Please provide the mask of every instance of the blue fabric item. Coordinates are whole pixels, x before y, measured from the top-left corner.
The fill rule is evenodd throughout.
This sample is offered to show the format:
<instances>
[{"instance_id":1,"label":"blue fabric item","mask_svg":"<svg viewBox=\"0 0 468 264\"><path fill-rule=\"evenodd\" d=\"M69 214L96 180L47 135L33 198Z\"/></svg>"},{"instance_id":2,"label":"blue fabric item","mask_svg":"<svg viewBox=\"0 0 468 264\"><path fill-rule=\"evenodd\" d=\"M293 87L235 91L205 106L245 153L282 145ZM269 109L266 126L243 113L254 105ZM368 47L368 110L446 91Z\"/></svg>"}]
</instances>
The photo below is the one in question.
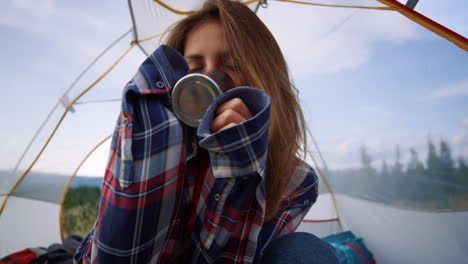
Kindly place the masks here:
<instances>
[{"instance_id":1,"label":"blue fabric item","mask_svg":"<svg viewBox=\"0 0 468 264\"><path fill-rule=\"evenodd\" d=\"M63 242L63 246L66 251L72 254L74 254L81 243L81 242L83 239L83 237L79 235L75 234L71 234L73 235L69 235Z\"/></svg>"},{"instance_id":2,"label":"blue fabric item","mask_svg":"<svg viewBox=\"0 0 468 264\"><path fill-rule=\"evenodd\" d=\"M361 238L356 237L351 231L347 231L337 234L328 236L322 239L331 244L336 250L336 254L338 258L340 264L373 264L373 255L368 249L365 245ZM360 250L364 256L365 260L355 249L345 244L351 244Z\"/></svg>"},{"instance_id":3,"label":"blue fabric item","mask_svg":"<svg viewBox=\"0 0 468 264\"><path fill-rule=\"evenodd\" d=\"M265 250L262 259L262 263L275 264L286 264L290 263L299 264L305 263L310 264L337 264L339 263L333 247L325 241L309 233L301 232L295 232L282 236L271 243Z\"/></svg>"},{"instance_id":4,"label":"blue fabric item","mask_svg":"<svg viewBox=\"0 0 468 264\"><path fill-rule=\"evenodd\" d=\"M53 243L55 244L50 245L47 250L48 254L47 261L48 264L72 264L73 262L73 253L67 252L63 245L58 243Z\"/></svg>"}]
</instances>

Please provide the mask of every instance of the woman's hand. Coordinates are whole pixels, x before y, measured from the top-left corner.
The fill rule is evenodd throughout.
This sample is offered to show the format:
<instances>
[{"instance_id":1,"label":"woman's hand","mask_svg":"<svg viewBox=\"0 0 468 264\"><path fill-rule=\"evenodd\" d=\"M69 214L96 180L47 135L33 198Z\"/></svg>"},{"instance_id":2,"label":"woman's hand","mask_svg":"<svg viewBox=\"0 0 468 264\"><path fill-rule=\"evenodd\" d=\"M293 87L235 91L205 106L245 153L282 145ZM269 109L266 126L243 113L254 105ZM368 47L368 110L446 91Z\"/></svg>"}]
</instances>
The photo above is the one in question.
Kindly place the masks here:
<instances>
[{"instance_id":1,"label":"woman's hand","mask_svg":"<svg viewBox=\"0 0 468 264\"><path fill-rule=\"evenodd\" d=\"M216 117L213 121L211 125L211 131L215 132L232 127L253 117L247 106L243 102L240 98L234 98L224 103L219 106L216 113Z\"/></svg>"}]
</instances>

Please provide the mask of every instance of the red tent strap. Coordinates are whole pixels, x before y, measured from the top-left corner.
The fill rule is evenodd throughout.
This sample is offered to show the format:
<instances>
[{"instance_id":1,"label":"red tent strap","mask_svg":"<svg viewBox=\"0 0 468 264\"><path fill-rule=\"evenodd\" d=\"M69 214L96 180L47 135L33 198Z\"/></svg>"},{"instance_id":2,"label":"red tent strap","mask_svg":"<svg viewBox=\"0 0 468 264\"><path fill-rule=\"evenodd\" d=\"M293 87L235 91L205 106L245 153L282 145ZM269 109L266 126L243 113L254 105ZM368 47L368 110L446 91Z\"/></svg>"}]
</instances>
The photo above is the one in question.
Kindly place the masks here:
<instances>
[{"instance_id":1,"label":"red tent strap","mask_svg":"<svg viewBox=\"0 0 468 264\"><path fill-rule=\"evenodd\" d=\"M348 243L343 244L355 250L361 257L365 264L370 264L367 261L366 257L365 256L361 250L357 247L355 245Z\"/></svg>"}]
</instances>

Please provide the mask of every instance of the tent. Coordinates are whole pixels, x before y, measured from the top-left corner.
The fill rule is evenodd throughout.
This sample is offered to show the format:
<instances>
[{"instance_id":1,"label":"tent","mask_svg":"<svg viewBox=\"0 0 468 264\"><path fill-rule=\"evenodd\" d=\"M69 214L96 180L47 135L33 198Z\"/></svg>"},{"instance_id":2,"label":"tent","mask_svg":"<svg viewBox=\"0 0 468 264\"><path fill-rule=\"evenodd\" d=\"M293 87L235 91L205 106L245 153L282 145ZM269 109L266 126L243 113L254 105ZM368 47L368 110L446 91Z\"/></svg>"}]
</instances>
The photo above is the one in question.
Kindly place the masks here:
<instances>
[{"instance_id":1,"label":"tent","mask_svg":"<svg viewBox=\"0 0 468 264\"><path fill-rule=\"evenodd\" d=\"M246 1L270 28L284 50L309 123L311 155L306 159L322 176L321 196L298 229L323 236L349 229L363 239L380 263L464 263L468 257L468 188L466 164L468 150L466 94L468 66L468 23L466 19L467 6L460 0L438 5L429 1L359 0L274 1ZM25 76L27 87L37 87L36 79L43 75L62 84L50 99L34 89L25 89L32 99L25 99L20 109L9 99L3 105L4 119L3 136L7 139L1 151L0 184L0 256L29 247L45 246L63 239L61 208L74 175L99 175L104 169L110 135L118 114L120 93L144 57L159 45L161 34L168 26L198 6L201 1L128 0L129 19L116 20L123 35L106 38L106 43L92 44L94 58L90 55L73 61L75 76L51 66L47 56ZM101 25L92 20L61 17L79 38L58 41L63 32L56 32L55 45L66 46L86 35L71 24L88 23L97 28ZM72 53L88 54L82 50L56 50L65 59ZM30 61L18 59L18 66L11 67L19 72ZM54 15L59 9L41 7L45 15ZM111 10L98 10L104 18L112 15ZM356 108L349 101L361 103ZM22 88L7 82L8 87Z\"/></svg>"}]
</instances>

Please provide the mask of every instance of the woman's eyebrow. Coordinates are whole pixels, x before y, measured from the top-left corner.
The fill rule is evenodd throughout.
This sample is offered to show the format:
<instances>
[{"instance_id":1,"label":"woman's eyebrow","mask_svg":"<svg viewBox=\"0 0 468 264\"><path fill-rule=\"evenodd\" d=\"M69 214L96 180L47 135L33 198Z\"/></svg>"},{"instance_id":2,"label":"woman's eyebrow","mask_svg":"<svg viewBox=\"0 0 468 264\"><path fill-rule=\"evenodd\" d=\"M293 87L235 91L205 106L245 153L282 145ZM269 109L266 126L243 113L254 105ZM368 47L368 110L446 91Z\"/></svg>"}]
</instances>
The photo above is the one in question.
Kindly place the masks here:
<instances>
[{"instance_id":1,"label":"woman's eyebrow","mask_svg":"<svg viewBox=\"0 0 468 264\"><path fill-rule=\"evenodd\" d=\"M203 56L198 54L195 54L191 55L185 56L185 59L188 60L203 60Z\"/></svg>"}]
</instances>

